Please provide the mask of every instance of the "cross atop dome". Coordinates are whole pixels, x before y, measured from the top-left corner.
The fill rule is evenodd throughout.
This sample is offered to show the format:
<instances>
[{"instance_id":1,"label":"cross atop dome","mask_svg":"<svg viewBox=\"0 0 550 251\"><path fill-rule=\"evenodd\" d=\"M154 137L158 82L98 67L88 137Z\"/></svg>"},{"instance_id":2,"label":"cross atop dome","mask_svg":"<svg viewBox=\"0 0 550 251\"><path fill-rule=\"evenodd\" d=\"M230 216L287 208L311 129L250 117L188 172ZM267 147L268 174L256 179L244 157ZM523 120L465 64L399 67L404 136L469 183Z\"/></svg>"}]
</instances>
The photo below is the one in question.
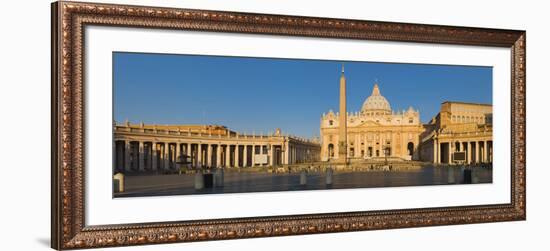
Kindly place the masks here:
<instances>
[{"instance_id":1,"label":"cross atop dome","mask_svg":"<svg viewBox=\"0 0 550 251\"><path fill-rule=\"evenodd\" d=\"M381 96L381 95L378 84L376 83L375 83L373 88L371 96Z\"/></svg>"}]
</instances>

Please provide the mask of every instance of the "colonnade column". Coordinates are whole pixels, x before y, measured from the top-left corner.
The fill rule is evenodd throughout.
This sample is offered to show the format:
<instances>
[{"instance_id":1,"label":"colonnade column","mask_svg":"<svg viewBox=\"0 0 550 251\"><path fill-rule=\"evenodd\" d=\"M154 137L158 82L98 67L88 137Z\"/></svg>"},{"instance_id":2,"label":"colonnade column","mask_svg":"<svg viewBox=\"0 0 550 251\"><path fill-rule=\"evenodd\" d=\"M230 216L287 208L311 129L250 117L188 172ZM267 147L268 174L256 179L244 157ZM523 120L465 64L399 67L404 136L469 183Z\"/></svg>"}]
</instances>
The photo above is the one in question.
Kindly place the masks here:
<instances>
[{"instance_id":1,"label":"colonnade column","mask_svg":"<svg viewBox=\"0 0 550 251\"><path fill-rule=\"evenodd\" d=\"M248 165L247 156L248 158L247 154L248 156L247 152L248 152L247 150L248 146L246 145L244 145L243 150L243 167L247 167Z\"/></svg>"},{"instance_id":2,"label":"colonnade column","mask_svg":"<svg viewBox=\"0 0 550 251\"><path fill-rule=\"evenodd\" d=\"M225 167L230 167L230 155L231 157L230 150L230 145L228 145L230 144L226 145L226 153L225 155L226 159L225 163Z\"/></svg>"},{"instance_id":3,"label":"colonnade column","mask_svg":"<svg viewBox=\"0 0 550 251\"><path fill-rule=\"evenodd\" d=\"M216 167L221 167L221 144L218 144L216 147Z\"/></svg>"},{"instance_id":4,"label":"colonnade column","mask_svg":"<svg viewBox=\"0 0 550 251\"><path fill-rule=\"evenodd\" d=\"M145 169L145 164L144 157L145 153L144 149L144 145L143 141L139 141L139 153L138 151L139 157L139 168L138 166L139 171L144 171Z\"/></svg>"},{"instance_id":5,"label":"colonnade column","mask_svg":"<svg viewBox=\"0 0 550 251\"><path fill-rule=\"evenodd\" d=\"M176 143L176 154L174 160L175 158L175 162L179 162L181 153L180 150L181 152L181 145L180 143Z\"/></svg>"},{"instance_id":6,"label":"colonnade column","mask_svg":"<svg viewBox=\"0 0 550 251\"><path fill-rule=\"evenodd\" d=\"M202 144L200 143L198 143L197 150L197 157L196 155L197 161L197 167L202 167Z\"/></svg>"},{"instance_id":7,"label":"colonnade column","mask_svg":"<svg viewBox=\"0 0 550 251\"><path fill-rule=\"evenodd\" d=\"M292 150L292 164L295 164L296 162L296 147L293 147Z\"/></svg>"},{"instance_id":8,"label":"colonnade column","mask_svg":"<svg viewBox=\"0 0 550 251\"><path fill-rule=\"evenodd\" d=\"M127 171L131 171L130 162L130 142L126 140L124 140L124 170Z\"/></svg>"},{"instance_id":9,"label":"colonnade column","mask_svg":"<svg viewBox=\"0 0 550 251\"><path fill-rule=\"evenodd\" d=\"M168 143L164 143L164 170L169 170L169 145Z\"/></svg>"},{"instance_id":10,"label":"colonnade column","mask_svg":"<svg viewBox=\"0 0 550 251\"><path fill-rule=\"evenodd\" d=\"M471 159L472 155L471 152L472 148L471 146L471 142L468 141L467 144L467 164L470 164L472 161L472 157Z\"/></svg>"},{"instance_id":11,"label":"colonnade column","mask_svg":"<svg viewBox=\"0 0 550 251\"><path fill-rule=\"evenodd\" d=\"M236 144L235 146L234 157L234 167L239 167L239 145Z\"/></svg>"},{"instance_id":12,"label":"colonnade column","mask_svg":"<svg viewBox=\"0 0 550 251\"><path fill-rule=\"evenodd\" d=\"M207 160L206 162L208 167L211 167L212 165L212 150L213 148L211 144L208 144L207 147Z\"/></svg>"},{"instance_id":13,"label":"colonnade column","mask_svg":"<svg viewBox=\"0 0 550 251\"><path fill-rule=\"evenodd\" d=\"M252 145L251 158L251 166L254 167L255 165L255 153L256 145Z\"/></svg>"},{"instance_id":14,"label":"colonnade column","mask_svg":"<svg viewBox=\"0 0 550 251\"><path fill-rule=\"evenodd\" d=\"M439 140L437 140L437 145L436 143L437 149L437 154L436 158L437 162L435 163L440 164L441 162L441 142L440 144Z\"/></svg>"},{"instance_id":15,"label":"colonnade column","mask_svg":"<svg viewBox=\"0 0 550 251\"><path fill-rule=\"evenodd\" d=\"M123 171L124 169L124 145L120 146L120 143L118 144L117 145L115 140L115 151L116 151L114 156L113 159L116 159L115 164L115 170L118 171ZM117 141L120 142L122 141Z\"/></svg>"},{"instance_id":16,"label":"colonnade column","mask_svg":"<svg viewBox=\"0 0 550 251\"><path fill-rule=\"evenodd\" d=\"M485 163L485 148L488 148L486 147L485 146L485 142L483 141L480 142L480 146L481 153L479 155L480 159L479 162L484 163ZM482 144L483 146L482 148L481 146Z\"/></svg>"},{"instance_id":17,"label":"colonnade column","mask_svg":"<svg viewBox=\"0 0 550 251\"><path fill-rule=\"evenodd\" d=\"M186 143L185 146L184 152L183 152L186 157L188 157L191 162L193 161L190 159L191 153L191 145L190 143ZM184 159L187 161L187 158Z\"/></svg>"},{"instance_id":18,"label":"colonnade column","mask_svg":"<svg viewBox=\"0 0 550 251\"><path fill-rule=\"evenodd\" d=\"M157 170L157 144L156 142L152 142L152 152L151 156L152 166L152 170Z\"/></svg>"},{"instance_id":19,"label":"colonnade column","mask_svg":"<svg viewBox=\"0 0 550 251\"><path fill-rule=\"evenodd\" d=\"M286 142L286 146L285 144L284 149L283 163L287 165L291 164L290 163L290 142ZM333 150L335 151L335 156L337 156L336 151L337 150ZM336 149L335 147L334 149Z\"/></svg>"},{"instance_id":20,"label":"colonnade column","mask_svg":"<svg viewBox=\"0 0 550 251\"><path fill-rule=\"evenodd\" d=\"M487 147L487 152L488 154L487 153L488 159L487 157L487 162L492 163L493 163L493 141L490 141L491 143L491 148ZM489 142L488 140L487 142L487 146L489 146Z\"/></svg>"},{"instance_id":21,"label":"colonnade column","mask_svg":"<svg viewBox=\"0 0 550 251\"><path fill-rule=\"evenodd\" d=\"M433 139L434 143L433 141L433 148L434 146L433 153L433 160L434 164L437 164L437 139Z\"/></svg>"},{"instance_id":22,"label":"colonnade column","mask_svg":"<svg viewBox=\"0 0 550 251\"><path fill-rule=\"evenodd\" d=\"M112 148L112 168L113 174L117 172L118 171L117 168L118 168L117 165L118 157L119 159L121 155L117 154L116 139L113 143Z\"/></svg>"},{"instance_id":23,"label":"colonnade column","mask_svg":"<svg viewBox=\"0 0 550 251\"><path fill-rule=\"evenodd\" d=\"M489 161L489 147L486 140L485 142L484 140L483 145L486 147L482 149L484 150L483 158L483 162L488 163Z\"/></svg>"},{"instance_id":24,"label":"colonnade column","mask_svg":"<svg viewBox=\"0 0 550 251\"><path fill-rule=\"evenodd\" d=\"M269 158L269 166L274 166L274 147L275 149L274 145L270 145L269 154L270 155Z\"/></svg>"},{"instance_id":25,"label":"colonnade column","mask_svg":"<svg viewBox=\"0 0 550 251\"><path fill-rule=\"evenodd\" d=\"M295 146L293 145L291 146L289 146L289 164L295 164L294 159L294 152ZM347 152L345 153L347 154ZM347 159L347 155L346 156Z\"/></svg>"},{"instance_id":26,"label":"colonnade column","mask_svg":"<svg viewBox=\"0 0 550 251\"><path fill-rule=\"evenodd\" d=\"M452 158L453 146L452 148L453 144L454 143L450 142L448 144L448 157L447 161L449 165L450 164L452 163L451 158Z\"/></svg>"}]
</instances>

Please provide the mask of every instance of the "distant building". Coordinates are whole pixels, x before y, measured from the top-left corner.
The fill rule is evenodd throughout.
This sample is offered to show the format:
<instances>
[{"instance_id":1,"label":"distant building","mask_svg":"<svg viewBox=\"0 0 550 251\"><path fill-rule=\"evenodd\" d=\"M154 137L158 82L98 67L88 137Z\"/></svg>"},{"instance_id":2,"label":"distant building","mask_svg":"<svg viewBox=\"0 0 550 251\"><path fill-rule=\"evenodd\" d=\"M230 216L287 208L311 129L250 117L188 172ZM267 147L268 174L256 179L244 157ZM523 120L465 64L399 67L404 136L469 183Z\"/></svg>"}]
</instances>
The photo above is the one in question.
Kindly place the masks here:
<instances>
[{"instance_id":1,"label":"distant building","mask_svg":"<svg viewBox=\"0 0 550 251\"><path fill-rule=\"evenodd\" d=\"M185 166L193 168L204 167L222 167L226 168L264 166L274 166L319 161L320 147L319 142L289 135L283 135L279 129L269 135L241 134L219 125L159 125L133 124L127 123L114 125L113 165L116 172L122 172L175 170L179 168L183 160L191 162Z\"/></svg>"},{"instance_id":2,"label":"distant building","mask_svg":"<svg viewBox=\"0 0 550 251\"><path fill-rule=\"evenodd\" d=\"M427 124L421 124L419 111L411 107L402 111L392 111L390 104L381 93L378 83L375 83L371 94L364 102L360 112L348 112L346 108L346 81L343 68L340 80L340 111L335 114L332 110L321 116L320 128L321 140L321 161L327 161L344 162L368 159L418 160L436 163L453 163L454 152L461 152L464 157L463 163L492 162L492 105L458 102L444 102L441 106L441 112Z\"/></svg>"}]
</instances>

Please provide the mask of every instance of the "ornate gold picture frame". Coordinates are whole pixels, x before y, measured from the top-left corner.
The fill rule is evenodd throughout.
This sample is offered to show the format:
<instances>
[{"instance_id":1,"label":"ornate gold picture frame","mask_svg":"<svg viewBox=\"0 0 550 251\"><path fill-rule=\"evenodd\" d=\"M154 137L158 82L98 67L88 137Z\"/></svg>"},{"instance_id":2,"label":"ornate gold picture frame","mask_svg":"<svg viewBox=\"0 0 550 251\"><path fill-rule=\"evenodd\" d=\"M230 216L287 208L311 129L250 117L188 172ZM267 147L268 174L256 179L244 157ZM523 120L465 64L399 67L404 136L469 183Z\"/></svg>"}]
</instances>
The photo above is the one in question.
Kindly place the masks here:
<instances>
[{"instance_id":1,"label":"ornate gold picture frame","mask_svg":"<svg viewBox=\"0 0 550 251\"><path fill-rule=\"evenodd\" d=\"M526 88L526 35L525 31L369 21L211 11L72 2L54 2L52 6L52 159L51 185L52 193L52 248L61 249L89 248L243 238L400 228L524 220L526 216L525 150L526 142ZM511 146L510 150L511 164L511 203L429 208L406 208L395 210L358 211L259 217L181 221L103 225L86 225L86 210L94 210L85 203L85 170L91 167L85 166L84 160L95 156L85 156L86 141L84 124L87 119L84 109L87 104L85 97L85 77L84 28L90 25L158 29L180 30L306 37L321 39L339 39L478 46L509 48L511 53L511 118Z\"/></svg>"}]
</instances>

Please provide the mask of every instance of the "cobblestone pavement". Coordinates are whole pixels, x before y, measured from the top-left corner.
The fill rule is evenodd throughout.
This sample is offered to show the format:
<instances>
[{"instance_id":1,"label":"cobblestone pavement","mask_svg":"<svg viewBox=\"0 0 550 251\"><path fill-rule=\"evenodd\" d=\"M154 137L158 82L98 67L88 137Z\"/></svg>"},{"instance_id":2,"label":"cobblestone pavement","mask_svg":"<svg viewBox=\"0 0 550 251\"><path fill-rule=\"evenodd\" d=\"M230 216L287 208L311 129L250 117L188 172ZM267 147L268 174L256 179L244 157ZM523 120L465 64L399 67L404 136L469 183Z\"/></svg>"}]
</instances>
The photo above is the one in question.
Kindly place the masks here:
<instances>
[{"instance_id":1,"label":"cobblestone pavement","mask_svg":"<svg viewBox=\"0 0 550 251\"><path fill-rule=\"evenodd\" d=\"M224 187L205 188L197 191L194 187L195 174L152 175L126 176L125 183L125 193L115 193L115 197L126 197L149 196L204 194L255 192L288 191L330 189L363 188L409 186L457 184L465 182L462 168L435 167L429 166L417 169L402 171L334 172L332 185L325 185L326 174L322 172L307 172L307 185L300 185L300 173L230 172L224 172ZM481 183L492 183L492 168L478 168L473 171L474 182Z\"/></svg>"}]
</instances>

